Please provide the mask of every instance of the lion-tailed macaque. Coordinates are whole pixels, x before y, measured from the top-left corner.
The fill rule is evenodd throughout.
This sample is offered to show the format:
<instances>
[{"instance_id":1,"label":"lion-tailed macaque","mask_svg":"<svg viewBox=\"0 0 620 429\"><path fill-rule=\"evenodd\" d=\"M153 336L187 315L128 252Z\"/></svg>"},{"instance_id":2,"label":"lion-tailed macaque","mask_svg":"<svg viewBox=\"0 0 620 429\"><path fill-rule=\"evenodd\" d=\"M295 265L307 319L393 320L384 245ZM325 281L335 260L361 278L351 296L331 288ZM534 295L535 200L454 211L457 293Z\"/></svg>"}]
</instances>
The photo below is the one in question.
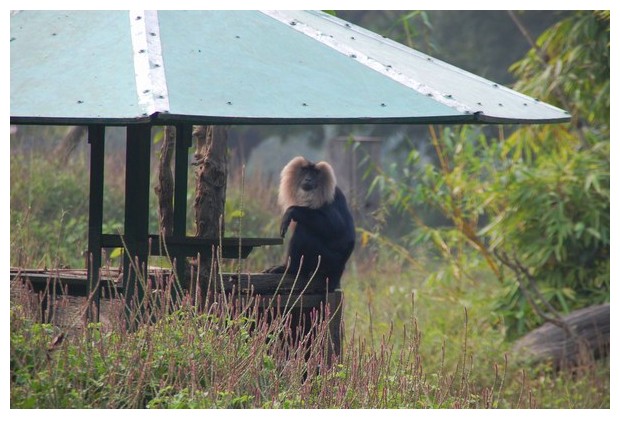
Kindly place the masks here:
<instances>
[{"instance_id":1,"label":"lion-tailed macaque","mask_svg":"<svg viewBox=\"0 0 620 429\"><path fill-rule=\"evenodd\" d=\"M329 291L339 288L345 265L353 250L355 242L355 231L353 219L343 193L336 185L336 179L332 166L326 162L313 163L300 156L291 160L281 172L278 201L283 213L280 230L280 235L284 237L290 225L293 233L289 243L287 258L288 264L272 267L266 272L281 273L286 271L291 274L300 274L308 277L317 271L317 276L325 280Z\"/></svg>"}]
</instances>

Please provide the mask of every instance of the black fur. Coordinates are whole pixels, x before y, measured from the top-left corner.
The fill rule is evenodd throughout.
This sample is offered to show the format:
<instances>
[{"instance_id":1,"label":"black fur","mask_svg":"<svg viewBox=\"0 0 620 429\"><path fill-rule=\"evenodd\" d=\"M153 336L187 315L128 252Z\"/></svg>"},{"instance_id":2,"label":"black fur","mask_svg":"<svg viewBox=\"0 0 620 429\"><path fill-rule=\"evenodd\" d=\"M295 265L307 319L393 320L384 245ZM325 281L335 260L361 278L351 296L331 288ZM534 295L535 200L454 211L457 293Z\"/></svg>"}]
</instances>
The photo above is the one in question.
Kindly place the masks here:
<instances>
[{"instance_id":1,"label":"black fur","mask_svg":"<svg viewBox=\"0 0 620 429\"><path fill-rule=\"evenodd\" d=\"M346 264L353 250L355 242L355 229L353 219L348 207L345 196L337 186L333 202L325 204L317 209L299 206L292 206L287 209L282 218L280 234L284 237L292 220L296 222L293 234L289 242L288 255L290 262L287 273L294 274L298 273L309 278L319 265L317 276L326 280L330 292L338 288ZM280 265L267 270L273 273L283 273L286 269L286 265Z\"/></svg>"}]
</instances>

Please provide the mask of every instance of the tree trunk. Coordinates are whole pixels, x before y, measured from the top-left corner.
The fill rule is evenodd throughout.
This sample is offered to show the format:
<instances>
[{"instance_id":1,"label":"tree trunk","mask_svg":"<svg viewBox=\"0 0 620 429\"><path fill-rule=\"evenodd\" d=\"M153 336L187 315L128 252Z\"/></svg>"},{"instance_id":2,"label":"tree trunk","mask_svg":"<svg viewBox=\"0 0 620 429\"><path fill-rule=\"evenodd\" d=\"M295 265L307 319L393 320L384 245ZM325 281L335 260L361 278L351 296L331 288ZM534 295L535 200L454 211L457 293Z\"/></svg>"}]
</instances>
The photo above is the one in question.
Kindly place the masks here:
<instances>
[{"instance_id":1,"label":"tree trunk","mask_svg":"<svg viewBox=\"0 0 620 429\"><path fill-rule=\"evenodd\" d=\"M218 238L224 234L224 215L228 169L227 142L228 127L222 126L195 126L193 134L197 139L197 145L194 157L196 180L196 189L194 205L196 228L196 236L203 238Z\"/></svg>"},{"instance_id":2,"label":"tree trunk","mask_svg":"<svg viewBox=\"0 0 620 429\"><path fill-rule=\"evenodd\" d=\"M555 368L572 367L592 362L592 360L601 358L609 355L610 347L610 304L603 304L580 309L561 319L569 327L568 331L548 322L527 334L516 342L513 347L513 352L519 359L535 363L551 362Z\"/></svg>"},{"instance_id":3,"label":"tree trunk","mask_svg":"<svg viewBox=\"0 0 620 429\"><path fill-rule=\"evenodd\" d=\"M158 209L159 215L159 225L160 231L165 231L165 235L171 235L173 230L173 203L174 181L171 166L175 147L176 135L176 129L172 126L164 126L164 136L160 155L158 173L158 184L154 187L159 200L159 205Z\"/></svg>"},{"instance_id":4,"label":"tree trunk","mask_svg":"<svg viewBox=\"0 0 620 429\"><path fill-rule=\"evenodd\" d=\"M224 236L224 216L228 168L227 149L227 141L228 127L220 126L194 126L193 135L197 140L193 164L195 168L196 185L194 207L196 230L196 237L207 238L218 238ZM209 288L217 284L219 267L216 249L205 249L204 253L191 265L198 265L199 287L195 289L192 284L190 292L201 309L205 302ZM212 257L205 257L206 254L212 254Z\"/></svg>"}]
</instances>

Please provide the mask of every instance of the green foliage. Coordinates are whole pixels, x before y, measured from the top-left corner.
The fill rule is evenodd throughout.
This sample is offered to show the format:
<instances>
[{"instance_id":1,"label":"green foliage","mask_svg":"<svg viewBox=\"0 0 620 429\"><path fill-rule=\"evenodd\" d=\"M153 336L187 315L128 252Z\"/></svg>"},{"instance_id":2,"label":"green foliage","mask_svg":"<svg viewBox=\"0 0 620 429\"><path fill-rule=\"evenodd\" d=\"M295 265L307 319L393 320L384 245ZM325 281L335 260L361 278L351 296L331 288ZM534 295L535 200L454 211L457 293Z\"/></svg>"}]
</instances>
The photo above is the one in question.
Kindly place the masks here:
<instances>
[{"instance_id":1,"label":"green foliage","mask_svg":"<svg viewBox=\"0 0 620 429\"><path fill-rule=\"evenodd\" d=\"M280 212L277 203L277 185L272 184L260 172L256 172L247 178L242 175L233 176L229 181L225 209L225 223L226 227L225 236L242 237L278 237L279 233ZM249 259L238 261L224 261L225 265L236 266L241 263L245 270L262 272L266 268L281 262L282 254L282 246L265 246L253 250Z\"/></svg>"},{"instance_id":2,"label":"green foliage","mask_svg":"<svg viewBox=\"0 0 620 429\"><path fill-rule=\"evenodd\" d=\"M411 217L412 233L404 237L403 244L419 254L431 245L431 254L446 261L455 282L468 282L485 272L484 261L489 274L494 274L498 286L506 286L506 300L497 299L511 332L522 333L540 322L539 316L533 313L519 287L516 274L496 256L497 252L517 260L535 280L545 299L562 312L609 300L610 284L609 277L610 211L609 145L604 142L574 154L570 159L539 155L535 162L513 159L511 154L505 154L503 144L495 139L489 140L475 128L462 127L459 133L444 129L439 139L435 140L440 165L425 163L413 151L402 167L403 180L391 179L376 182L387 194L393 206ZM420 217L418 207L430 208L445 218L444 226L428 226ZM440 272L429 272L427 280L436 279Z\"/></svg>"},{"instance_id":3,"label":"green foliage","mask_svg":"<svg viewBox=\"0 0 620 429\"><path fill-rule=\"evenodd\" d=\"M505 190L506 198L504 211L494 224L481 231L481 235L487 232L493 247L502 247L507 253L518 253L522 263L528 266L532 275L557 293L563 312L576 305L568 305L564 300L579 300L578 306L609 301L610 192L609 144L601 143L586 151L576 152L569 160L547 157L540 157L534 168L519 163L506 177Z\"/></svg>"},{"instance_id":4,"label":"green foliage","mask_svg":"<svg viewBox=\"0 0 620 429\"><path fill-rule=\"evenodd\" d=\"M609 15L593 12L578 11L545 31L537 41L537 47L510 69L520 78L515 87L531 95L566 107L572 115L571 125L549 125L519 128L506 139L504 154L511 155L515 165L501 184L505 189L504 207L481 233L488 232L493 247L501 247L525 268L547 301L562 312L609 300L610 187L609 96ZM528 314L522 294L513 282L507 301L510 317L520 326L519 333L525 327L524 316Z\"/></svg>"},{"instance_id":5,"label":"green foliage","mask_svg":"<svg viewBox=\"0 0 620 429\"><path fill-rule=\"evenodd\" d=\"M510 69L519 79L514 88L529 95L563 107L569 111L573 117L572 126L594 128L588 130L600 138L608 137L610 112L610 13L586 11L577 11L565 19L552 26L541 35L536 42L537 47L530 50L524 58L513 65Z\"/></svg>"},{"instance_id":6,"label":"green foliage","mask_svg":"<svg viewBox=\"0 0 620 429\"><path fill-rule=\"evenodd\" d=\"M416 247L431 244L437 256L447 260L457 282L477 277L483 260L500 287L504 287L504 296L496 301L510 334L521 334L539 324L545 316L537 309L549 304L561 313L609 300L610 188L609 137L609 16L588 12L576 12L542 34L536 48L512 68L521 78L515 87L530 94L564 105L571 110L573 121L568 125L542 125L515 128L506 138L504 129L493 130L489 127L430 128L430 138L437 159L430 161L413 150L402 164L391 168L392 174L380 176L374 183L383 189L391 205L411 219L412 233L404 237L403 244L413 252ZM430 226L419 213L422 207L433 211L444 219L440 226ZM428 279L437 278L436 274L430 273Z\"/></svg>"},{"instance_id":7,"label":"green foliage","mask_svg":"<svg viewBox=\"0 0 620 429\"><path fill-rule=\"evenodd\" d=\"M279 213L276 201L277 195L275 186L265 186L265 180L256 173L250 180L238 178L232 180L228 188L225 211L226 235L253 237L273 236L279 227Z\"/></svg>"},{"instance_id":8,"label":"green foliage","mask_svg":"<svg viewBox=\"0 0 620 429\"><path fill-rule=\"evenodd\" d=\"M85 267L83 252L87 250L89 187L89 168L85 154L81 153L69 159L67 163L60 164L49 151L39 149L28 152L19 150L18 146L12 151L10 160L11 178L10 190L11 254L11 265L35 267L43 266L52 267L66 266L77 267ZM104 230L116 232L123 215L123 207L117 203L123 200L122 189L111 187L104 192Z\"/></svg>"},{"instance_id":9,"label":"green foliage","mask_svg":"<svg viewBox=\"0 0 620 429\"><path fill-rule=\"evenodd\" d=\"M83 185L88 182L88 170L83 159L73 160L69 166L60 166L41 157L19 153L11 155L11 248L11 264L21 266L33 263L37 265L58 266L59 263L68 264L83 265L82 253L86 248L87 228L88 188Z\"/></svg>"}]
</instances>

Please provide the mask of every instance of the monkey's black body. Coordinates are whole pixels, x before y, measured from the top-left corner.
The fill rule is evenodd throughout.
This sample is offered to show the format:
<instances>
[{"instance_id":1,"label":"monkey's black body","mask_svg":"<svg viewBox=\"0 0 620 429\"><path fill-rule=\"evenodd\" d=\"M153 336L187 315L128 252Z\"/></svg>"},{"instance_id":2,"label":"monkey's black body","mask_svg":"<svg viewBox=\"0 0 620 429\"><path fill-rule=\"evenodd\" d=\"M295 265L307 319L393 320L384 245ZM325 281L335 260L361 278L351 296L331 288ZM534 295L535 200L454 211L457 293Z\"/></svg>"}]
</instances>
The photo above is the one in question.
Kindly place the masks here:
<instances>
[{"instance_id":1,"label":"monkey's black body","mask_svg":"<svg viewBox=\"0 0 620 429\"><path fill-rule=\"evenodd\" d=\"M280 235L284 237L291 222L296 221L293 233L289 243L288 256L290 263L287 273L294 274L299 273L307 277L311 276L318 267L317 276L326 280L330 292L338 288L346 264L353 250L355 242L355 230L352 216L348 208L345 196L340 189L336 187L333 201L315 209L301 206L290 206L284 213L281 224ZM272 272L281 273L285 271L286 265L281 265L268 270Z\"/></svg>"}]
</instances>

